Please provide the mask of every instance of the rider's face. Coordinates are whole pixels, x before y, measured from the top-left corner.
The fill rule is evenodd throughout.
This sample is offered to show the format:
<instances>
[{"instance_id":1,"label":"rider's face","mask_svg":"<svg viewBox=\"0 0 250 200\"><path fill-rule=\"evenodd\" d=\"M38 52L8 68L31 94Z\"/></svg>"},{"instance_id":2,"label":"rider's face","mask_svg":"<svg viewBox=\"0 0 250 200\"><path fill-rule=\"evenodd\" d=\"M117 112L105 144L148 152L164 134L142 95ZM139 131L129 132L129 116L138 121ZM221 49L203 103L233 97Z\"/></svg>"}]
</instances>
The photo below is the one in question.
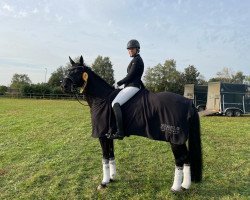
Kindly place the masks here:
<instances>
[{"instance_id":1,"label":"rider's face","mask_svg":"<svg viewBox=\"0 0 250 200\"><path fill-rule=\"evenodd\" d=\"M137 49L135 48L130 48L129 47L128 52L130 56L131 57L135 56L137 52Z\"/></svg>"}]
</instances>

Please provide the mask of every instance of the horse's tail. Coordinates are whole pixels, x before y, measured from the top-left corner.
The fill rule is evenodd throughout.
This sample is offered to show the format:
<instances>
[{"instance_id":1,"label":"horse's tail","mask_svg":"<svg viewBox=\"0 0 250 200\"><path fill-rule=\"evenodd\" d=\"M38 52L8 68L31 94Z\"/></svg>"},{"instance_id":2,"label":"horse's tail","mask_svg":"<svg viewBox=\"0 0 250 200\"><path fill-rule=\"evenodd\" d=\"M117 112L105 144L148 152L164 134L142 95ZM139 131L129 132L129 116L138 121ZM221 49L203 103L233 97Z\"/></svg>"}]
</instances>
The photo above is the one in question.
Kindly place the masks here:
<instances>
[{"instance_id":1,"label":"horse's tail","mask_svg":"<svg viewBox=\"0 0 250 200\"><path fill-rule=\"evenodd\" d=\"M200 121L198 113L194 107L193 108L193 114L190 120L189 137L188 142L190 159L191 173L191 180L194 182L201 182L202 180L202 149L201 140L200 125Z\"/></svg>"}]
</instances>

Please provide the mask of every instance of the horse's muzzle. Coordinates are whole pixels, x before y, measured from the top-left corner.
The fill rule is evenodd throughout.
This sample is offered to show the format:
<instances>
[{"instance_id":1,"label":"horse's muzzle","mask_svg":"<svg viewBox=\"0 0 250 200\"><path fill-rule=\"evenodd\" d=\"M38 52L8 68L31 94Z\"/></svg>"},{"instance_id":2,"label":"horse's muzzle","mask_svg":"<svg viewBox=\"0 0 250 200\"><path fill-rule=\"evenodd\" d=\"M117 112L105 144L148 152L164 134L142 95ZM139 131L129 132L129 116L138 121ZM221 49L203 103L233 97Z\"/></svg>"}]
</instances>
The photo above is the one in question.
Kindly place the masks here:
<instances>
[{"instance_id":1,"label":"horse's muzzle","mask_svg":"<svg viewBox=\"0 0 250 200\"><path fill-rule=\"evenodd\" d=\"M73 93L74 89L73 85L70 80L66 79L64 79L61 85L61 88L64 93Z\"/></svg>"}]
</instances>

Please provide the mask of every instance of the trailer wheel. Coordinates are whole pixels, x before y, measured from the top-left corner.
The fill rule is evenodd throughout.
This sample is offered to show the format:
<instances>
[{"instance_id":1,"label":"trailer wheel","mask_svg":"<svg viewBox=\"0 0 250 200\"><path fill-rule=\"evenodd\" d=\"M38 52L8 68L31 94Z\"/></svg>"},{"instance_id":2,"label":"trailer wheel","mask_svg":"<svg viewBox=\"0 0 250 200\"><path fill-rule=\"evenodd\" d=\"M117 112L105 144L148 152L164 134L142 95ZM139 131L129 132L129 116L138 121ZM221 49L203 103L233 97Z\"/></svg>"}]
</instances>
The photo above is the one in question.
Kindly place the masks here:
<instances>
[{"instance_id":1,"label":"trailer wheel","mask_svg":"<svg viewBox=\"0 0 250 200\"><path fill-rule=\"evenodd\" d=\"M235 116L238 117L242 115L240 114L242 114L240 110L235 110L234 113Z\"/></svg>"},{"instance_id":2,"label":"trailer wheel","mask_svg":"<svg viewBox=\"0 0 250 200\"><path fill-rule=\"evenodd\" d=\"M234 115L233 110L230 110L230 109L226 111L225 115L229 117L232 117Z\"/></svg>"}]
</instances>

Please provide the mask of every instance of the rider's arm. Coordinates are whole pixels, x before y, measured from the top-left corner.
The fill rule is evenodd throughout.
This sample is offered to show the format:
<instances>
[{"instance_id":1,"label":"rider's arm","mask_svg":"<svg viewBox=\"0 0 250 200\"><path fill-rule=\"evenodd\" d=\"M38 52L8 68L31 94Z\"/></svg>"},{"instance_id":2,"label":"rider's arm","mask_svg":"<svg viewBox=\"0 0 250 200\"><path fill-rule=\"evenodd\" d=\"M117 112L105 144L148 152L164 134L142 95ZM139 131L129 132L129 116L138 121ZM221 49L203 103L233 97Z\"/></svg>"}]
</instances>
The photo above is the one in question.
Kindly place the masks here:
<instances>
[{"instance_id":1,"label":"rider's arm","mask_svg":"<svg viewBox=\"0 0 250 200\"><path fill-rule=\"evenodd\" d=\"M132 63L131 67L126 77L116 83L119 85L119 86L123 84L126 84L130 82L135 76L139 76L141 71L141 64L136 58Z\"/></svg>"}]
</instances>

